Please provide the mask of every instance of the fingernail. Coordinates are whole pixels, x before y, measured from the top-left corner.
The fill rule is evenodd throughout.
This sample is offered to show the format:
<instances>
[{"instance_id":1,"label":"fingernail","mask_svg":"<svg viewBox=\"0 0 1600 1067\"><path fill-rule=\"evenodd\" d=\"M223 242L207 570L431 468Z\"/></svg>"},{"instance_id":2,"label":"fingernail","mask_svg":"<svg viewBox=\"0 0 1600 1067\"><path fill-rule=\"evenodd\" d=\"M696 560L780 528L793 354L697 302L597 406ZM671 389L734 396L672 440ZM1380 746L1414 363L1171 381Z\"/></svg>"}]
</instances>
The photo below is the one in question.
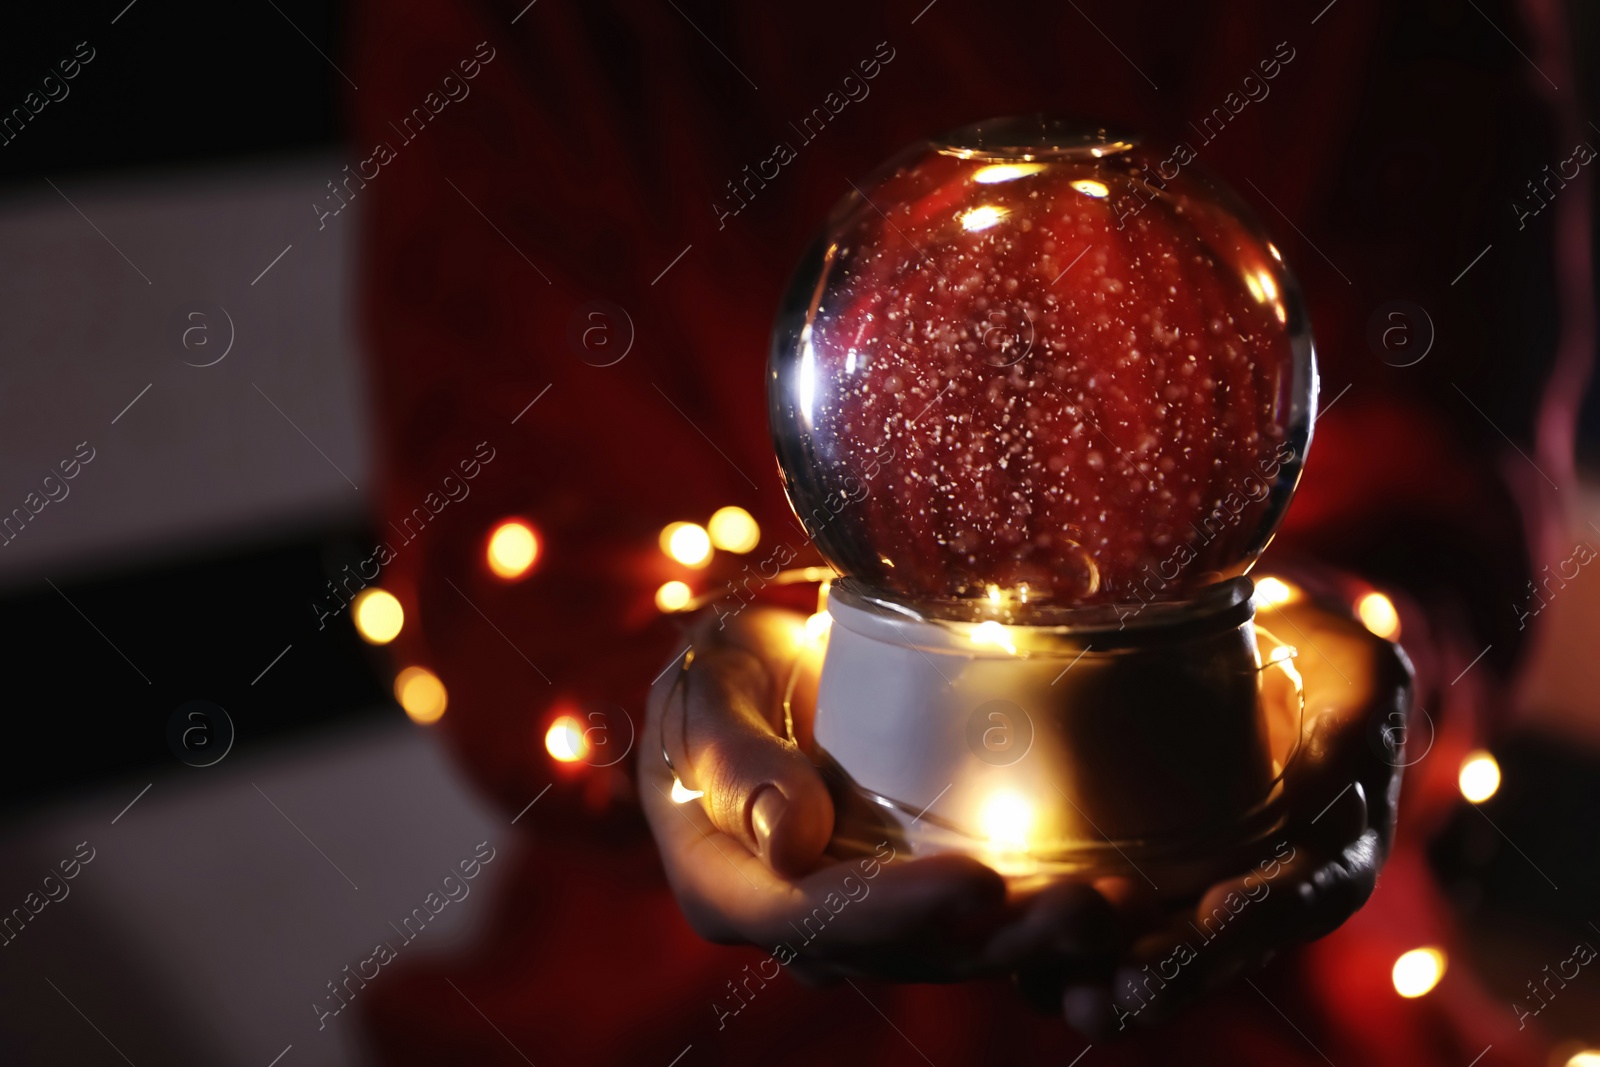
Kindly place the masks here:
<instances>
[{"instance_id":1,"label":"fingernail","mask_svg":"<svg viewBox=\"0 0 1600 1067\"><path fill-rule=\"evenodd\" d=\"M752 806L751 821L752 830L759 854L770 863L771 858L770 851L771 838L784 814L787 806L786 797L774 786L769 785L764 787Z\"/></svg>"}]
</instances>

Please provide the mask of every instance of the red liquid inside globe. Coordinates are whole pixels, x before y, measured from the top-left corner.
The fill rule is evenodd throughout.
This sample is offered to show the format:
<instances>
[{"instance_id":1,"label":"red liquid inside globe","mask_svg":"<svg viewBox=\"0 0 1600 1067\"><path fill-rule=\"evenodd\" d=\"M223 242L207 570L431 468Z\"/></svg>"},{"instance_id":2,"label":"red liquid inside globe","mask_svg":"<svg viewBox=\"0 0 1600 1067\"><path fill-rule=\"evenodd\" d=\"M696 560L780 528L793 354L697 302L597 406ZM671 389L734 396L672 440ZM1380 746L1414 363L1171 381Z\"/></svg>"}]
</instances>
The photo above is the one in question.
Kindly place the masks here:
<instances>
[{"instance_id":1,"label":"red liquid inside globe","mask_svg":"<svg viewBox=\"0 0 1600 1067\"><path fill-rule=\"evenodd\" d=\"M1292 281L1275 251L1226 192L1188 168L1167 178L1158 154L1101 139L1100 149L994 155L931 145L907 157L842 205L820 251L820 275L796 280L793 336L774 352L774 428L791 501L822 551L838 569L888 593L917 600L1003 598L1009 603L1070 606L1187 599L1212 582L1242 573L1266 544L1294 486L1309 432L1310 350Z\"/></svg>"}]
</instances>

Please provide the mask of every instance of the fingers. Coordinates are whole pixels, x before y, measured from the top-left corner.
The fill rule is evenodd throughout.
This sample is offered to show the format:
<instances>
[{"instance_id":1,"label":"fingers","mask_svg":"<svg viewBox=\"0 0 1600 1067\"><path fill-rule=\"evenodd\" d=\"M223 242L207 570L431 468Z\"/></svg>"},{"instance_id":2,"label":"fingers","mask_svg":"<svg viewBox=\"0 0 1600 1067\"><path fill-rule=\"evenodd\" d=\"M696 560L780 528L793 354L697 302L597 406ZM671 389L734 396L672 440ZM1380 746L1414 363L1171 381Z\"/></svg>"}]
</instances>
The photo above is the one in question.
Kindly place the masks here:
<instances>
[{"instance_id":1,"label":"fingers","mask_svg":"<svg viewBox=\"0 0 1600 1067\"><path fill-rule=\"evenodd\" d=\"M1049 972L1056 978L1051 996L1069 976L1093 973L1099 966L1108 977L1110 965L1122 941L1122 925L1110 902L1095 887L1083 882L1062 881L1049 886L1025 901L1020 919L997 934L988 947L988 961L997 968L1026 970L1033 978Z\"/></svg>"},{"instance_id":2,"label":"fingers","mask_svg":"<svg viewBox=\"0 0 1600 1067\"><path fill-rule=\"evenodd\" d=\"M1338 927L1368 900L1375 888L1377 877L1383 861L1383 849L1377 829L1369 829L1348 845L1334 858L1319 868L1308 882L1307 899L1309 919L1299 936L1308 940L1324 936Z\"/></svg>"},{"instance_id":3,"label":"fingers","mask_svg":"<svg viewBox=\"0 0 1600 1067\"><path fill-rule=\"evenodd\" d=\"M708 826L693 842L682 842L680 862L668 864L679 901L697 931L714 942L748 942L803 964L795 971L817 983L848 974L903 981L953 981L985 971L983 945L1005 916L1005 882L996 872L967 857L947 855L913 861L881 847L876 856L828 865L793 883L779 878L754 857L738 849L729 837ZM710 820L696 805L684 804L679 810L705 824Z\"/></svg>"},{"instance_id":4,"label":"fingers","mask_svg":"<svg viewBox=\"0 0 1600 1067\"><path fill-rule=\"evenodd\" d=\"M761 660L743 650L723 648L698 657L690 671L685 701L666 712L687 716L681 727L691 774L711 823L782 875L795 876L815 867L833 832L833 804L821 777L803 751L776 732L772 723L775 684Z\"/></svg>"},{"instance_id":5,"label":"fingers","mask_svg":"<svg viewBox=\"0 0 1600 1067\"><path fill-rule=\"evenodd\" d=\"M1162 932L1141 939L1115 973L1110 985L1110 1008L1119 1030L1134 1026L1145 1028L1161 1025L1202 994L1259 965L1306 921L1306 905L1299 892L1299 883L1286 876L1281 884L1237 879L1212 888L1194 911ZM1091 1014L1082 1002L1073 1005L1080 1013ZM1103 1010L1098 1017L1104 1025Z\"/></svg>"},{"instance_id":6,"label":"fingers","mask_svg":"<svg viewBox=\"0 0 1600 1067\"><path fill-rule=\"evenodd\" d=\"M673 777L665 761L650 751L641 760L639 779L644 806L675 893L695 930L712 941L789 946L812 978L855 973L910 980L946 980L973 972L983 961L982 945L1004 915L1006 890L1002 877L973 859L946 855L913 862L885 843L873 857L817 866L832 831L833 808L823 781L804 754L775 730L783 660L795 647L786 630L752 617L731 642L701 635L688 670L668 669L653 689L648 726L654 750L665 745L687 788L704 792L697 803L671 800Z\"/></svg>"},{"instance_id":7,"label":"fingers","mask_svg":"<svg viewBox=\"0 0 1600 1067\"><path fill-rule=\"evenodd\" d=\"M1187 1004L1245 972L1263 966L1282 947L1328 934L1358 909L1371 894L1381 862L1375 832L1369 829L1331 858L1304 841L1280 862L1266 863L1250 874L1209 888L1193 912L1158 934L1141 939L1111 980L1109 1006L1082 989L1064 994L1062 1009L1068 1020L1091 1036L1135 1026L1146 1028L1163 1024ZM1361 803L1359 787L1348 794Z\"/></svg>"},{"instance_id":8,"label":"fingers","mask_svg":"<svg viewBox=\"0 0 1600 1067\"><path fill-rule=\"evenodd\" d=\"M1095 991L1106 1001L1106 990L1123 944L1124 927L1118 910L1097 886L1067 881L1050 887L1036 897L1023 921L1004 930L990 946L990 958L1001 965L1016 969L1016 985L1020 994L1037 1009L1047 1012L1068 1012L1069 999L1062 991L1078 991L1070 1000L1073 1014L1087 1018L1088 1004L1078 1004Z\"/></svg>"},{"instance_id":9,"label":"fingers","mask_svg":"<svg viewBox=\"0 0 1600 1067\"><path fill-rule=\"evenodd\" d=\"M1394 723L1410 704L1411 667L1396 647L1371 635L1357 623L1309 604L1284 612L1285 637L1302 652L1296 663L1304 678L1306 707L1305 740L1285 777L1284 804L1289 816L1275 856L1254 870L1211 887L1193 909L1176 920L1152 917L1148 904L1110 884L1102 888L1128 929L1152 931L1137 939L1109 981L1068 981L1060 995L1060 1011L1069 1023L1093 1039L1158 1025L1203 993L1265 963L1280 947L1329 933L1356 911L1372 894L1391 831L1400 762L1392 751L1372 745L1373 726Z\"/></svg>"},{"instance_id":10,"label":"fingers","mask_svg":"<svg viewBox=\"0 0 1600 1067\"><path fill-rule=\"evenodd\" d=\"M662 791L658 803L646 803L646 809L672 891L693 930L706 940L721 944L740 944L750 940L746 930L773 907L774 900L785 897L790 889L757 858L711 826L698 804L673 804Z\"/></svg>"},{"instance_id":11,"label":"fingers","mask_svg":"<svg viewBox=\"0 0 1600 1067\"><path fill-rule=\"evenodd\" d=\"M797 947L811 977L825 981L854 975L899 982L952 982L1005 973L1013 968L998 961L992 944L1017 921L1017 910L1007 905L1005 881L995 872L966 856L947 855L898 862L872 890L872 897L854 905L812 940L813 924L806 918L778 917L786 930L805 933L805 940L785 939ZM821 918L816 888L801 905L810 917ZM1052 971L1048 978L1059 989L1060 974ZM1043 953L1024 952L1030 959Z\"/></svg>"},{"instance_id":12,"label":"fingers","mask_svg":"<svg viewBox=\"0 0 1600 1067\"><path fill-rule=\"evenodd\" d=\"M951 854L911 860L883 844L875 856L835 863L797 882L794 893L763 920L763 933L791 943L804 955L822 955L843 958L880 953L889 945L909 958L933 959L949 945L987 936L1005 908L1006 886L1001 875L970 857Z\"/></svg>"},{"instance_id":13,"label":"fingers","mask_svg":"<svg viewBox=\"0 0 1600 1067\"><path fill-rule=\"evenodd\" d=\"M652 686L646 720L645 743L641 745L637 777L641 804L659 852L666 875L687 918L698 934L718 943L736 943L746 939L740 930L756 915L789 892L791 886L775 876L765 863L737 840L717 830L700 802L674 800L674 776L661 752L665 747L689 786L697 785L683 750L683 673L678 665L670 665Z\"/></svg>"},{"instance_id":14,"label":"fingers","mask_svg":"<svg viewBox=\"0 0 1600 1067\"><path fill-rule=\"evenodd\" d=\"M1285 612L1301 641L1301 665L1305 683L1306 740L1286 775L1291 809L1314 804L1304 815L1314 815L1351 781L1362 782L1373 810L1373 822L1388 839L1401 768L1416 758L1396 751L1394 741L1407 736L1407 715L1412 710L1413 670L1401 648L1369 633L1356 622L1308 604ZM1325 788L1331 789L1319 801L1310 794ZM1431 743L1431 732L1418 735Z\"/></svg>"}]
</instances>

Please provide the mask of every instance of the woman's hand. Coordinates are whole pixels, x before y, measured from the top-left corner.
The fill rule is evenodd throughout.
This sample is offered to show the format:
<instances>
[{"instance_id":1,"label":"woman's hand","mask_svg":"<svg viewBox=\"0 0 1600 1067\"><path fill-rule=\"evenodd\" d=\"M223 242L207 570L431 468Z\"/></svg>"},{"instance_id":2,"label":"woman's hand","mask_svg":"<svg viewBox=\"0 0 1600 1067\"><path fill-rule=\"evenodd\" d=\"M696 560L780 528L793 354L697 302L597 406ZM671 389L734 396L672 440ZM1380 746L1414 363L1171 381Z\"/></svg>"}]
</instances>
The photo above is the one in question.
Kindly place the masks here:
<instances>
[{"instance_id":1,"label":"woman's hand","mask_svg":"<svg viewBox=\"0 0 1600 1067\"><path fill-rule=\"evenodd\" d=\"M1066 984L1060 1002L1067 1021L1092 1037L1161 1024L1198 995L1268 961L1280 948L1326 935L1348 919L1370 896L1391 844L1403 761L1397 745L1411 710L1412 670L1399 646L1376 637L1350 617L1304 602L1263 613L1257 623L1299 650L1293 664L1304 680L1305 718L1302 747L1285 775L1286 825L1267 841L1258 864L1207 889L1195 908L1163 917L1135 880L1118 883L1118 907L1130 943L1110 980ZM1273 735L1291 734L1298 723L1274 722Z\"/></svg>"},{"instance_id":2,"label":"woman's hand","mask_svg":"<svg viewBox=\"0 0 1600 1067\"><path fill-rule=\"evenodd\" d=\"M1098 952L1097 969L1109 968L1113 915L1103 898L1088 886L1065 885L1023 907L1008 899L1004 879L978 861L954 854L914 860L885 843L871 859L837 863L822 855L833 830L834 806L811 760L781 733L783 688L802 645L803 617L789 612L751 609L719 628L715 619L702 619L689 636L695 653L683 679L672 664L652 689L640 755L639 777L643 804L679 903L695 929L713 942L754 944L769 950L803 980L818 981L853 975L905 981L954 981L985 973L1005 973L1046 952L1053 958L1085 962ZM664 743L686 786L705 793L700 799L676 804L671 798L673 778L660 752ZM780 944L798 954L791 964Z\"/></svg>"},{"instance_id":3,"label":"woman's hand","mask_svg":"<svg viewBox=\"0 0 1600 1067\"><path fill-rule=\"evenodd\" d=\"M1388 849L1401 764L1391 741L1409 708L1410 668L1400 651L1342 615L1300 603L1260 620L1297 649L1306 702L1305 740L1285 779L1286 824L1256 865L1210 888L1195 909L1173 916L1129 877L1061 883L1027 897L1009 896L1003 878L974 859L952 855L913 860L885 844L874 859L840 864L823 855L833 827L833 805L822 780L806 755L781 733L783 688L803 647L800 615L752 608L724 626L703 618L689 636L695 654L683 679L672 665L652 688L639 773L644 806L680 905L698 932L713 941L788 947L799 954L789 968L810 981L857 974L903 981L949 981L1009 971L1035 1003L1059 1006L1070 1023L1092 1035L1157 1024L1182 1004L1285 946L1330 932L1366 901ZM705 795L685 804L671 800L673 777L660 754L664 743L686 786ZM1300 724L1272 723L1280 736Z\"/></svg>"}]
</instances>

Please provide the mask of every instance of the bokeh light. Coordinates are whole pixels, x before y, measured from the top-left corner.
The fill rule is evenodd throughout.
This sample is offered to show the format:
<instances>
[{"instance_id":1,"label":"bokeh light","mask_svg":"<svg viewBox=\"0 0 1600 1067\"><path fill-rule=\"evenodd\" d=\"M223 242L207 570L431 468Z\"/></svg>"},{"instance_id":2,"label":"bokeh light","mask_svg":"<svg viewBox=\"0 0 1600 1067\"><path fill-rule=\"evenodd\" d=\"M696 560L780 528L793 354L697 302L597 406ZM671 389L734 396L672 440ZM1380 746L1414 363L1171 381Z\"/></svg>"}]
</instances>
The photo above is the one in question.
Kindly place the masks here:
<instances>
[{"instance_id":1,"label":"bokeh light","mask_svg":"<svg viewBox=\"0 0 1600 1067\"><path fill-rule=\"evenodd\" d=\"M686 522L674 522L663 528L659 540L662 551L678 563L692 567L703 567L709 562L712 552L710 536L705 529L697 524Z\"/></svg>"},{"instance_id":2,"label":"bokeh light","mask_svg":"<svg viewBox=\"0 0 1600 1067\"><path fill-rule=\"evenodd\" d=\"M1384 594L1374 591L1363 595L1356 603L1355 610L1362 623L1375 635L1391 641L1400 635L1400 620L1393 602Z\"/></svg>"},{"instance_id":3,"label":"bokeh light","mask_svg":"<svg viewBox=\"0 0 1600 1067\"><path fill-rule=\"evenodd\" d=\"M447 704L447 692L441 680L431 671L418 665L404 668L397 676L394 683L394 694L401 706L413 721L423 725L431 724L438 721L445 712Z\"/></svg>"},{"instance_id":4,"label":"bokeh light","mask_svg":"<svg viewBox=\"0 0 1600 1067\"><path fill-rule=\"evenodd\" d=\"M692 600L692 591L688 585L681 581L673 580L662 584L655 593L655 603L658 609L663 612L675 612L683 609Z\"/></svg>"},{"instance_id":5,"label":"bokeh light","mask_svg":"<svg viewBox=\"0 0 1600 1067\"><path fill-rule=\"evenodd\" d=\"M711 544L717 549L742 554L753 550L760 542L760 529L752 515L742 507L728 506L720 509L713 514L708 524L708 533Z\"/></svg>"},{"instance_id":6,"label":"bokeh light","mask_svg":"<svg viewBox=\"0 0 1600 1067\"><path fill-rule=\"evenodd\" d=\"M525 522L513 519L504 521L495 527L487 542L486 555L488 566L497 577L507 581L513 581L521 578L529 572L537 558L539 550L539 542L536 532Z\"/></svg>"},{"instance_id":7,"label":"bokeh light","mask_svg":"<svg viewBox=\"0 0 1600 1067\"><path fill-rule=\"evenodd\" d=\"M584 730L581 722L571 715L561 715L551 725L545 734L545 746L549 754L559 762L575 762L581 760L588 754L589 746L584 736Z\"/></svg>"},{"instance_id":8,"label":"bokeh light","mask_svg":"<svg viewBox=\"0 0 1600 1067\"><path fill-rule=\"evenodd\" d=\"M1496 794L1501 782L1501 771L1495 758L1489 752L1480 750L1470 753L1461 765L1458 781L1460 790L1465 799L1474 804L1483 803Z\"/></svg>"},{"instance_id":9,"label":"bokeh light","mask_svg":"<svg viewBox=\"0 0 1600 1067\"><path fill-rule=\"evenodd\" d=\"M1411 998L1421 997L1435 988L1445 972L1446 962L1443 952L1433 947L1424 947L1411 950L1400 956L1395 962L1392 973L1394 988L1402 997Z\"/></svg>"},{"instance_id":10,"label":"bokeh light","mask_svg":"<svg viewBox=\"0 0 1600 1067\"><path fill-rule=\"evenodd\" d=\"M1255 582L1255 599L1259 606L1274 607L1290 603L1296 596L1296 590L1278 577L1266 576Z\"/></svg>"},{"instance_id":11,"label":"bokeh light","mask_svg":"<svg viewBox=\"0 0 1600 1067\"><path fill-rule=\"evenodd\" d=\"M399 600L386 590L373 587L363 590L355 596L352 606L352 616L359 635L370 644L381 645L391 642L401 631L404 621L404 612Z\"/></svg>"}]
</instances>

